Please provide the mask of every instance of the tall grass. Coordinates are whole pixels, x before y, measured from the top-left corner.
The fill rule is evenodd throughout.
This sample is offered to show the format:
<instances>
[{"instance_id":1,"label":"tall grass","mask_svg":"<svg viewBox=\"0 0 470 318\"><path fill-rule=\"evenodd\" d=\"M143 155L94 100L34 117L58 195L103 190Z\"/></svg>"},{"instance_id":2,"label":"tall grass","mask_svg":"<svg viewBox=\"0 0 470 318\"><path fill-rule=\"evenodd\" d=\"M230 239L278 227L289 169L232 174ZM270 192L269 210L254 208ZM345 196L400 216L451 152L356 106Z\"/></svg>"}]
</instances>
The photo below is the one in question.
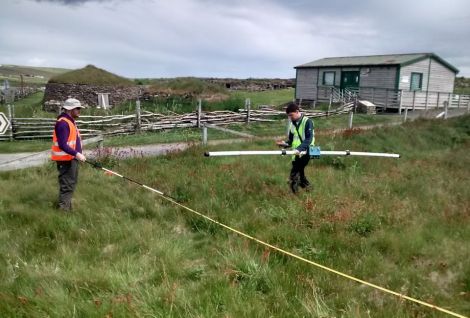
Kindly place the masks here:
<instances>
[{"instance_id":1,"label":"tall grass","mask_svg":"<svg viewBox=\"0 0 470 318\"><path fill-rule=\"evenodd\" d=\"M62 214L53 208L57 193L56 169L52 164L44 167L0 174L0 239L0 311L3 317L104 317L150 316L156 317L442 317L439 313L389 296L260 247L182 210L141 188L82 165L73 214ZM167 193L189 206L243 231L305 257L375 283L468 315L470 311L468 297L470 290L469 210L470 202L470 121L468 116L447 121L420 121L401 126L342 136L323 136L317 141L332 148L371 151L394 151L404 155L400 160L365 158L323 158L312 162L306 171L315 188L296 196L290 194L286 183L290 162L286 157L250 157L204 158L202 154L206 149L195 147L185 152L164 157L137 159L114 162L111 168ZM260 141L249 144L248 149L272 149L271 142ZM239 146L231 145L222 147L228 150Z\"/></svg>"}]
</instances>

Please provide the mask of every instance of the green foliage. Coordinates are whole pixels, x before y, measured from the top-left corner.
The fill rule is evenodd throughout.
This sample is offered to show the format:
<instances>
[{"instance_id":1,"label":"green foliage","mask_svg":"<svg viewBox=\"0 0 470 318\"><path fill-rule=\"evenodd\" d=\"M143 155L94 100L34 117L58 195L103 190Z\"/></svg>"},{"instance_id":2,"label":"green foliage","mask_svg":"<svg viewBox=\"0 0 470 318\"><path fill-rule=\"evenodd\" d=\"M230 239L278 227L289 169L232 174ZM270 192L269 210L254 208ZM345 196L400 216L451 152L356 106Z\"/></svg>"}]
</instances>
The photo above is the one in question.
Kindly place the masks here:
<instances>
[{"instance_id":1,"label":"green foliage","mask_svg":"<svg viewBox=\"0 0 470 318\"><path fill-rule=\"evenodd\" d=\"M44 96L44 92L37 92L26 97L13 103L14 107L13 109L15 118L26 118L30 117L49 118L54 118L57 114L52 113L43 111L42 106L42 101ZM8 111L7 105L0 105L0 111L7 115Z\"/></svg>"},{"instance_id":2,"label":"green foliage","mask_svg":"<svg viewBox=\"0 0 470 318\"><path fill-rule=\"evenodd\" d=\"M151 89L158 91L170 90L174 93L181 94L183 93L195 95L208 94L214 94L216 93L227 94L227 90L220 85L212 83L207 82L197 78L191 77L179 77L181 78L168 79L154 80L150 81L151 85Z\"/></svg>"},{"instance_id":3,"label":"green foliage","mask_svg":"<svg viewBox=\"0 0 470 318\"><path fill-rule=\"evenodd\" d=\"M210 102L204 101L202 105L202 109L205 111L226 110L237 112L240 108L244 108L244 104L245 102L242 98L235 96L230 96L229 98L221 101L214 102Z\"/></svg>"},{"instance_id":4,"label":"green foliage","mask_svg":"<svg viewBox=\"0 0 470 318\"><path fill-rule=\"evenodd\" d=\"M455 85L454 92L457 94L470 94L470 78L466 78L462 76L460 77L456 77L455 81Z\"/></svg>"},{"instance_id":5,"label":"green foliage","mask_svg":"<svg viewBox=\"0 0 470 318\"><path fill-rule=\"evenodd\" d=\"M352 222L351 223L349 227L351 231L353 231L361 236L369 236L380 224L380 222L374 214L370 213L364 213L366 214L362 215Z\"/></svg>"},{"instance_id":6,"label":"green foliage","mask_svg":"<svg viewBox=\"0 0 470 318\"><path fill-rule=\"evenodd\" d=\"M236 91L231 93L231 95L244 101L246 98L250 98L252 107L254 108L261 105L279 106L291 101L295 98L294 94L295 90L291 88L283 89L261 91L257 92L243 91Z\"/></svg>"}]
</instances>

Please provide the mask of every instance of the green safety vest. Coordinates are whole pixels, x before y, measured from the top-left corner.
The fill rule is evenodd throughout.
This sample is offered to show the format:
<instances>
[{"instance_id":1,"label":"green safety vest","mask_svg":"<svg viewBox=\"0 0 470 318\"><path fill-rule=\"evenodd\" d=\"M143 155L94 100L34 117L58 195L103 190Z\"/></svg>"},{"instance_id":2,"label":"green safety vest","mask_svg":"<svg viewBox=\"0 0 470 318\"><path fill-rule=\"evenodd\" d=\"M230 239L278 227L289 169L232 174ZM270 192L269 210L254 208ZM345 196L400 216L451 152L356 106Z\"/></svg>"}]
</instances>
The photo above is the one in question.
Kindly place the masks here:
<instances>
[{"instance_id":1,"label":"green safety vest","mask_svg":"<svg viewBox=\"0 0 470 318\"><path fill-rule=\"evenodd\" d=\"M293 135L293 140L291 146L293 150L294 150L301 145L301 144L305 138L305 130L306 122L308 121L308 117L304 116L303 115L299 126L298 129L295 126L291 121L290 126L290 131ZM315 145L314 144L315 139L314 135L312 137L312 141L310 145L311 146ZM295 158L295 154L293 157L292 155L292 160L296 159ZM312 134L315 134L314 133L312 129Z\"/></svg>"}]
</instances>

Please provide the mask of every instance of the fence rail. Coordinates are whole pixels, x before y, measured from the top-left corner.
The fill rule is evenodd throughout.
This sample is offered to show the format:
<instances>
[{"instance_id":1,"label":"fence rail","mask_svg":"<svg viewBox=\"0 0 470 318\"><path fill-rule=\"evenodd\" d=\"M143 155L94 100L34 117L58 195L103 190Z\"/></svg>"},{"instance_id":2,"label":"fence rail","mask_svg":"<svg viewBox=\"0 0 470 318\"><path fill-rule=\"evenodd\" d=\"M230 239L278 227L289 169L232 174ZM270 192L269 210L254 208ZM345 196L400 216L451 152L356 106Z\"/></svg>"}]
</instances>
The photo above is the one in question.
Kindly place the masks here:
<instances>
[{"instance_id":1,"label":"fence rail","mask_svg":"<svg viewBox=\"0 0 470 318\"><path fill-rule=\"evenodd\" d=\"M138 110L135 114L108 116L82 116L77 120L77 124L82 136L87 137L91 137L100 135L108 136L134 134L139 132L164 130L178 128L189 128L200 127L204 125L226 125L234 123L265 122L271 122L286 114L284 111L269 108L257 109L250 109L248 102L243 109L239 109L238 112L230 111L217 111L203 112L199 106L197 111L192 113L169 115ZM5 135L0 135L0 141L7 140L42 139L51 139L56 119L52 118L17 118L12 115L10 119L11 123L11 130ZM311 110L304 110L303 113L310 117L315 118L342 114L350 112L354 107L354 101L332 111L324 112L315 112ZM14 110L9 112L14 114Z\"/></svg>"},{"instance_id":2,"label":"fence rail","mask_svg":"<svg viewBox=\"0 0 470 318\"><path fill-rule=\"evenodd\" d=\"M349 89L340 90L334 87L318 86L318 99L324 101L337 102L348 102L357 95L359 99L369 101L384 110L391 109L397 109L401 112L405 108L417 110L443 109L447 103L448 108L463 108L470 109L470 95L456 94L447 92L431 91L410 91L376 87L360 87L353 90Z\"/></svg>"}]
</instances>

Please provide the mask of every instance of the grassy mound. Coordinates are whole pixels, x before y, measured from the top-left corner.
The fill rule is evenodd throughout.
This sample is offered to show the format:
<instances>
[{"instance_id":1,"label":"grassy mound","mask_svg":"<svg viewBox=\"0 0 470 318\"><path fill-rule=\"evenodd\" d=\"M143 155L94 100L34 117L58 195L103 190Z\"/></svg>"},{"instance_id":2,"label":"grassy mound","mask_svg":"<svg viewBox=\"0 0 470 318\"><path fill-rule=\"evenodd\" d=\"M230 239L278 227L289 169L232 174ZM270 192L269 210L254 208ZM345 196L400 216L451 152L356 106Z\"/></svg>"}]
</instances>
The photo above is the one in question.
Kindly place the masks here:
<instances>
[{"instance_id":1,"label":"grassy mound","mask_svg":"<svg viewBox=\"0 0 470 318\"><path fill-rule=\"evenodd\" d=\"M75 197L75 212L66 216L53 209L57 192L56 169L52 164L41 168L0 174L1 199L0 204L0 309L4 316L53 316L113 317L136 316L187 317L442 317L440 313L398 299L265 249L183 210L138 187L85 166L81 167L80 181ZM286 182L290 163L287 157L260 157L204 158L202 154L206 149L195 147L186 152L163 157L104 162L113 169L172 195L185 204L222 222L307 258L386 287L468 315L470 284L470 209L470 116L444 121L418 121L398 127L337 135L319 135L317 140L323 149L400 152L402 159L346 158L327 157L310 162L307 173L315 189L296 196L290 195ZM247 149L274 149L271 142L262 141L247 145ZM239 149L240 145L230 145L222 149Z\"/></svg>"},{"instance_id":2,"label":"grassy mound","mask_svg":"<svg viewBox=\"0 0 470 318\"><path fill-rule=\"evenodd\" d=\"M88 65L81 69L75 70L62 74L52 77L49 81L49 83L81 84L98 85L107 85L130 86L135 85L133 81L130 80L111 73L104 70L96 67L92 65Z\"/></svg>"}]
</instances>

